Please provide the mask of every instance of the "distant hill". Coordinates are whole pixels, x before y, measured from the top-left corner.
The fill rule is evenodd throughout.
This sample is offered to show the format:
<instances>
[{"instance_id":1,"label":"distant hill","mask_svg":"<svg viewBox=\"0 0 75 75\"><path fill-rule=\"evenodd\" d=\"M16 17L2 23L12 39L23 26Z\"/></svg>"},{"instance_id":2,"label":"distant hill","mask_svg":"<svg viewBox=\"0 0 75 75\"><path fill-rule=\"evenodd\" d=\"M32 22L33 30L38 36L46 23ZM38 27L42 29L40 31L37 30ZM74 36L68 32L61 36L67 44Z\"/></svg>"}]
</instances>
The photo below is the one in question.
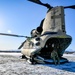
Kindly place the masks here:
<instances>
[{"instance_id":1,"label":"distant hill","mask_svg":"<svg viewBox=\"0 0 75 75\"><path fill-rule=\"evenodd\" d=\"M66 50L65 51L66 54L71 54L75 53L75 50L70 49L68 49Z\"/></svg>"},{"instance_id":2,"label":"distant hill","mask_svg":"<svg viewBox=\"0 0 75 75\"><path fill-rule=\"evenodd\" d=\"M21 53L21 51L19 50L0 50L0 54L1 52L10 53L8 52L13 53L11 52L16 53ZM75 53L75 51L71 49L68 49L67 51L66 49L64 53L66 54L70 54Z\"/></svg>"}]
</instances>

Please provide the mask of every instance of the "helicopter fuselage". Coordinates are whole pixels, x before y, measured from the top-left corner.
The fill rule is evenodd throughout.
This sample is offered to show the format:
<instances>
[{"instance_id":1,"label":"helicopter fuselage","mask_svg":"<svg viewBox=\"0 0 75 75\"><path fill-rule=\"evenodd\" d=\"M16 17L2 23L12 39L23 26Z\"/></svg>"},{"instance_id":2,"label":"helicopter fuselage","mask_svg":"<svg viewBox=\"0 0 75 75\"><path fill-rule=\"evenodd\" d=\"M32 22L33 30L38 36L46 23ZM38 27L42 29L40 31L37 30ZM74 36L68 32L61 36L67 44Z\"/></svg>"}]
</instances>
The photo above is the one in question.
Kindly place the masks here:
<instances>
[{"instance_id":1,"label":"helicopter fuselage","mask_svg":"<svg viewBox=\"0 0 75 75\"><path fill-rule=\"evenodd\" d=\"M50 10L49 9L46 15L45 19L43 23L43 27L42 25L43 30L40 36L36 35L38 36L30 39L32 40L25 42L25 43L22 50L23 55L28 56L26 57L31 57L32 55L36 55L36 54L41 56L45 58L50 58L50 53L51 55L52 49L53 49L55 48L57 51L59 56L61 57L63 54L66 48L70 45L72 38L71 36L66 34L65 26L64 7L60 6L56 6L58 7L55 7ZM53 48L52 47L53 43L54 44L54 48ZM38 38L39 38L39 40L35 40Z\"/></svg>"}]
</instances>

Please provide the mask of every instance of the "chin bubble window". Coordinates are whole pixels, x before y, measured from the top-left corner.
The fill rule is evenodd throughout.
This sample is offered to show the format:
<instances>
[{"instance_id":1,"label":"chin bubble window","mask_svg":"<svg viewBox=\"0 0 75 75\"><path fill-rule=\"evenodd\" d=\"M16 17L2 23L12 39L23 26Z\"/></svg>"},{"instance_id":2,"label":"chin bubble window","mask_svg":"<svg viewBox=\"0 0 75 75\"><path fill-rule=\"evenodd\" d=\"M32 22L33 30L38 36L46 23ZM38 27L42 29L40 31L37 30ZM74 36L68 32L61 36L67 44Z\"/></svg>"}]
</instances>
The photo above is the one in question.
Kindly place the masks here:
<instances>
[{"instance_id":1,"label":"chin bubble window","mask_svg":"<svg viewBox=\"0 0 75 75\"><path fill-rule=\"evenodd\" d=\"M34 45L39 46L40 46L40 42L38 42Z\"/></svg>"},{"instance_id":2,"label":"chin bubble window","mask_svg":"<svg viewBox=\"0 0 75 75\"><path fill-rule=\"evenodd\" d=\"M36 37L34 40L34 48L41 48L42 43L42 39L40 37Z\"/></svg>"},{"instance_id":3,"label":"chin bubble window","mask_svg":"<svg viewBox=\"0 0 75 75\"><path fill-rule=\"evenodd\" d=\"M39 41L40 41L40 38L38 37L34 40Z\"/></svg>"}]
</instances>

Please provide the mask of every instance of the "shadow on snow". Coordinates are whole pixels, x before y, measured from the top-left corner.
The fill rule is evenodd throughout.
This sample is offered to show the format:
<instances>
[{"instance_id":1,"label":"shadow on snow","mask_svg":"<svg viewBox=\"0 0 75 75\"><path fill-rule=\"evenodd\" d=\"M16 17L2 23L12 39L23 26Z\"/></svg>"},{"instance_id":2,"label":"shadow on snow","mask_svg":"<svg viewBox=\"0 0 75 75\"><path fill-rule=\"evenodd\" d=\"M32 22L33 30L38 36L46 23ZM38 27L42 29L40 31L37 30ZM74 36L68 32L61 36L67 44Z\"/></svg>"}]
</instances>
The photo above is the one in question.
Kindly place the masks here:
<instances>
[{"instance_id":1,"label":"shadow on snow","mask_svg":"<svg viewBox=\"0 0 75 75\"><path fill-rule=\"evenodd\" d=\"M62 64L58 65L48 64L42 64L45 66L51 67L57 69L65 71L74 72L75 72L75 62L71 61L70 61L67 63Z\"/></svg>"}]
</instances>

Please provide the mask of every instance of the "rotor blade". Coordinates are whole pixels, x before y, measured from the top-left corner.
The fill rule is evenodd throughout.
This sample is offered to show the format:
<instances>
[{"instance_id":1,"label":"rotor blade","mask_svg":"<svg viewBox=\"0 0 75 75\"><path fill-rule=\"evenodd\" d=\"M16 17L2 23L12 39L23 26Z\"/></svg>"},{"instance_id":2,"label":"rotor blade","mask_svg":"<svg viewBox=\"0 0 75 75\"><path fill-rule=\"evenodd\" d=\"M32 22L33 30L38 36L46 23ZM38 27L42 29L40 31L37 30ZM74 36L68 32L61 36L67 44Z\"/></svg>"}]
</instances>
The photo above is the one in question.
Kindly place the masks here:
<instances>
[{"instance_id":1,"label":"rotor blade","mask_svg":"<svg viewBox=\"0 0 75 75\"><path fill-rule=\"evenodd\" d=\"M26 41L26 40L17 48L20 49L21 49Z\"/></svg>"},{"instance_id":2,"label":"rotor blade","mask_svg":"<svg viewBox=\"0 0 75 75\"><path fill-rule=\"evenodd\" d=\"M68 8L75 9L75 5L71 5L73 6L66 6L63 8Z\"/></svg>"},{"instance_id":3,"label":"rotor blade","mask_svg":"<svg viewBox=\"0 0 75 75\"><path fill-rule=\"evenodd\" d=\"M27 0L38 4L41 4L41 1L39 0Z\"/></svg>"},{"instance_id":4,"label":"rotor blade","mask_svg":"<svg viewBox=\"0 0 75 75\"><path fill-rule=\"evenodd\" d=\"M27 0L29 1L42 5L50 9L54 7L50 6L47 2L46 4L42 3L40 0Z\"/></svg>"},{"instance_id":5,"label":"rotor blade","mask_svg":"<svg viewBox=\"0 0 75 75\"><path fill-rule=\"evenodd\" d=\"M27 38L27 36L18 35L14 34L10 34L4 33L0 33L0 35L8 36L19 37L23 37Z\"/></svg>"},{"instance_id":6,"label":"rotor blade","mask_svg":"<svg viewBox=\"0 0 75 75\"><path fill-rule=\"evenodd\" d=\"M12 53L11 52L17 53L21 53L21 51L19 50L0 50L0 54L1 52L10 53L8 52Z\"/></svg>"}]
</instances>

